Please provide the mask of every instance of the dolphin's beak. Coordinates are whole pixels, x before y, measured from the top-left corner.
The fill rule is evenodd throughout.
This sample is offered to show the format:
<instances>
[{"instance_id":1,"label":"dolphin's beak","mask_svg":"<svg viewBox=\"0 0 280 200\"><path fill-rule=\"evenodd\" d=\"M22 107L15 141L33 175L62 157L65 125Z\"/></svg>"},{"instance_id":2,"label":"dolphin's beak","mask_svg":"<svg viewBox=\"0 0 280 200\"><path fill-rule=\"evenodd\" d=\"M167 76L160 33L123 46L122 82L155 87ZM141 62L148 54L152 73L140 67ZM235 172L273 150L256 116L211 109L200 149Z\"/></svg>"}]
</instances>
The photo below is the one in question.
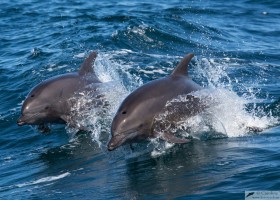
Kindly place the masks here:
<instances>
[{"instance_id":1,"label":"dolphin's beak","mask_svg":"<svg viewBox=\"0 0 280 200\"><path fill-rule=\"evenodd\" d=\"M129 142L134 140L137 135L137 132L132 132L134 133L126 134L121 134L123 133L118 134L114 134L112 138L110 140L107 146L107 149L110 151L112 151L121 146Z\"/></svg>"},{"instance_id":2,"label":"dolphin's beak","mask_svg":"<svg viewBox=\"0 0 280 200\"><path fill-rule=\"evenodd\" d=\"M23 118L22 114L19 119L17 121L18 126L23 126L25 123L23 119Z\"/></svg>"},{"instance_id":3,"label":"dolphin's beak","mask_svg":"<svg viewBox=\"0 0 280 200\"><path fill-rule=\"evenodd\" d=\"M110 139L110 140L107 146L107 147L109 151L113 151L114 150L120 146L125 143L126 139L125 141L126 136L124 135L119 134L114 136Z\"/></svg>"}]
</instances>

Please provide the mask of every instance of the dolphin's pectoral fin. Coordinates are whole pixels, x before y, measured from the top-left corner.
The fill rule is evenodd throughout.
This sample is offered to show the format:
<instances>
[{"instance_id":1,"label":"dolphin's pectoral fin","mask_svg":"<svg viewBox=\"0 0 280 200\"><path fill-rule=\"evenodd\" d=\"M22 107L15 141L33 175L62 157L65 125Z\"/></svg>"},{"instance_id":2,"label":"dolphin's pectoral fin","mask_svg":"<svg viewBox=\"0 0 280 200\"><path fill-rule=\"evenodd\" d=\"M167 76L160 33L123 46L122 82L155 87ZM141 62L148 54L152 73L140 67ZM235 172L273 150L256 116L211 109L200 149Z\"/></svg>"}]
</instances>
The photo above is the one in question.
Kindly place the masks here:
<instances>
[{"instance_id":1,"label":"dolphin's pectoral fin","mask_svg":"<svg viewBox=\"0 0 280 200\"><path fill-rule=\"evenodd\" d=\"M258 127L247 127L247 130L250 132L256 133L261 132L265 129Z\"/></svg>"},{"instance_id":2,"label":"dolphin's pectoral fin","mask_svg":"<svg viewBox=\"0 0 280 200\"><path fill-rule=\"evenodd\" d=\"M79 75L83 76L84 75L88 74L89 73L93 73L94 71L93 72L93 68L92 66L97 56L97 53L96 52L92 52L85 60L82 64L79 71Z\"/></svg>"},{"instance_id":3,"label":"dolphin's pectoral fin","mask_svg":"<svg viewBox=\"0 0 280 200\"><path fill-rule=\"evenodd\" d=\"M70 118L68 115L61 115L60 118L66 123L70 123L68 122Z\"/></svg>"},{"instance_id":4,"label":"dolphin's pectoral fin","mask_svg":"<svg viewBox=\"0 0 280 200\"><path fill-rule=\"evenodd\" d=\"M171 143L180 143L178 144L183 143L187 143L191 141L190 139L180 138L177 137L172 134L173 133L168 132L164 132L160 137L161 139Z\"/></svg>"},{"instance_id":5,"label":"dolphin's pectoral fin","mask_svg":"<svg viewBox=\"0 0 280 200\"><path fill-rule=\"evenodd\" d=\"M38 130L42 133L50 133L51 129L45 124L41 124L39 125L38 126Z\"/></svg>"}]
</instances>

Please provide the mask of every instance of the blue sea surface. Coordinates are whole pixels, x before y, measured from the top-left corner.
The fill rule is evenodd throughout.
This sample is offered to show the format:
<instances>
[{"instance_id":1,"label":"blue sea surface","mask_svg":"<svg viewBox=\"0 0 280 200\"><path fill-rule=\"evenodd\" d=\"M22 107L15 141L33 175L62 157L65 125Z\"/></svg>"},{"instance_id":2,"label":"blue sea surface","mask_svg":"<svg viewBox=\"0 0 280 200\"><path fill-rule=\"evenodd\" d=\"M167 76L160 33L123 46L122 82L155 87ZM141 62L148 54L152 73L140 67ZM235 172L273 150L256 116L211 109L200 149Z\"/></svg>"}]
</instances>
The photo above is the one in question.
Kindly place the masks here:
<instances>
[{"instance_id":1,"label":"blue sea surface","mask_svg":"<svg viewBox=\"0 0 280 200\"><path fill-rule=\"evenodd\" d=\"M36 0L8 1L0 0L0 89L0 123L1 127L0 142L0 199L235 199L244 199L245 191L269 190L274 191L280 190L280 14L280 1L243 0L231 1L214 0L210 1L148 1L126 0L114 1L59 0L41 1ZM191 63L189 73L195 82L209 89L221 103L211 110L213 123L212 131L204 131L205 124L193 120L187 124L196 130L193 142L179 145L159 144L154 141L136 145L134 149L125 146L109 153L106 148L110 133L110 123L119 104L134 89L147 82L168 75L183 56L190 51L196 55ZM99 116L93 109L81 114L79 107L74 107L73 115L77 116L77 124L90 127L91 132L77 132L70 127L62 125L51 125L51 133L45 134L41 133L33 126L18 127L16 123L21 111L21 106L28 93L35 85L48 78L69 72L75 72L88 54L94 50L98 50L98 57L94 66L97 75L103 82L112 82L112 87L107 88L107 96L111 106L106 116ZM264 130L257 133L245 131L244 126L256 127ZM89 97L78 99L79 105L85 105ZM212 132L223 132L223 137L211 136Z\"/></svg>"}]
</instances>

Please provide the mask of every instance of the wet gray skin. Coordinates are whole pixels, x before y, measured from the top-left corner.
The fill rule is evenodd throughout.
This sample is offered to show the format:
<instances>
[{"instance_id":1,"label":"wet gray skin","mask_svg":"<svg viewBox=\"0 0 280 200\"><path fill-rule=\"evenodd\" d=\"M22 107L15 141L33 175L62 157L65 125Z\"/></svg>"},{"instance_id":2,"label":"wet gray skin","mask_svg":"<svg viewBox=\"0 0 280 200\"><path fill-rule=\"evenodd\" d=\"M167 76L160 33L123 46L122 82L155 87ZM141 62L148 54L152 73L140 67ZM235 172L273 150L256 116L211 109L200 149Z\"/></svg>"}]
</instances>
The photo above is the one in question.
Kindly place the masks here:
<instances>
[{"instance_id":1,"label":"wet gray skin","mask_svg":"<svg viewBox=\"0 0 280 200\"><path fill-rule=\"evenodd\" d=\"M96 82L96 88L101 83L94 73L92 67L95 60L97 56L97 52L92 52L86 59L82 64L79 71L75 73L69 73L48 79L42 82L33 88L28 95L25 100L22 106L21 111L21 115L16 123L20 126L25 125L37 125L44 131L49 129L46 126L47 123L70 123L66 120L69 118L71 108L69 102L69 98L73 97L76 92L85 90L90 83L91 85L90 89L94 91Z\"/></svg>"},{"instance_id":2,"label":"wet gray skin","mask_svg":"<svg viewBox=\"0 0 280 200\"><path fill-rule=\"evenodd\" d=\"M141 86L126 97L120 106L112 122L111 129L112 137L107 146L109 151L111 151L122 145L139 142L152 138L159 137L164 140L174 143L185 143L190 141L188 139L180 138L175 136L167 130L160 134L156 129L158 125L154 123L156 116L165 110L165 106L167 102L181 95L187 95L193 92L201 89L201 87L190 78L187 71L189 63L195 54L187 54L181 61L170 75L163 78L148 82L148 83ZM185 98L189 98L190 106L189 104L187 109L185 104L177 104L168 108L168 109L177 108L181 109L181 114L186 116L195 114L201 110L199 107L199 102L195 100L193 96L190 95ZM170 115L171 122L178 120L178 117Z\"/></svg>"}]
</instances>

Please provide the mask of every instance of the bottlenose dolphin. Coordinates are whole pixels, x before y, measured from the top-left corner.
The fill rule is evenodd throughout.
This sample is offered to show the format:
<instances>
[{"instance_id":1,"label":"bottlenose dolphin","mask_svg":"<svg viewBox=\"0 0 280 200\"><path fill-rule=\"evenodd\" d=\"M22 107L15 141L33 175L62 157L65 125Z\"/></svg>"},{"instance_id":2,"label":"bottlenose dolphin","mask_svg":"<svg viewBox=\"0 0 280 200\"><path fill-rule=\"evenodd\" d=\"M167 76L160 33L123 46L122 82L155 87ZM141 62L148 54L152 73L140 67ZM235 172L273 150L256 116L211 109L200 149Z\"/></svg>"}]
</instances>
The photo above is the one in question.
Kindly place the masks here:
<instances>
[{"instance_id":1,"label":"bottlenose dolphin","mask_svg":"<svg viewBox=\"0 0 280 200\"><path fill-rule=\"evenodd\" d=\"M183 116L192 116L202 111L204 106L200 106L200 100L190 94L203 88L195 83L188 75L188 64L194 56L194 54L187 54L181 61L170 75L163 78L151 81L138 88L126 97L120 106L112 122L111 129L112 137L107 146L108 150L111 151L122 145L142 141L151 138L159 137L164 140L174 143L185 143L191 140L177 137L167 129L162 132L158 131L160 126L159 121L156 122L155 118L161 113L167 111L177 110L177 112L170 112L169 120L174 122ZM167 102L183 94L187 101L185 102L174 102L166 106Z\"/></svg>"},{"instance_id":2,"label":"bottlenose dolphin","mask_svg":"<svg viewBox=\"0 0 280 200\"><path fill-rule=\"evenodd\" d=\"M78 72L65 74L48 79L42 82L33 88L28 95L23 103L21 111L21 115L16 123L20 126L25 125L39 125L39 129L42 131L48 131L47 123L56 123L60 124L66 123L70 123L69 118L71 110L71 104L69 103L69 99L74 96L77 92L87 90L95 91L100 84L102 82L98 79L93 70L93 64L97 56L97 52L92 52L85 60L82 64Z\"/></svg>"}]
</instances>

